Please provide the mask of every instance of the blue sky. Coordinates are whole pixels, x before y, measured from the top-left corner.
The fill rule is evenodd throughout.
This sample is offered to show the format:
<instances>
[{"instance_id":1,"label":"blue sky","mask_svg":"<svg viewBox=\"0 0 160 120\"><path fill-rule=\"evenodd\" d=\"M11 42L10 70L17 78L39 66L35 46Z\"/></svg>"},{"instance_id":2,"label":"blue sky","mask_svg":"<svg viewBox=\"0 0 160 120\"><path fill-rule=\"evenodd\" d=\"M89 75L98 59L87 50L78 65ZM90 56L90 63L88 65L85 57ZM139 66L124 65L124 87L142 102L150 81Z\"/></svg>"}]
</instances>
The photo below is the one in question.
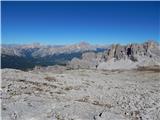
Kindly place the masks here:
<instances>
[{"instance_id":1,"label":"blue sky","mask_svg":"<svg viewBox=\"0 0 160 120\"><path fill-rule=\"evenodd\" d=\"M76 43L81 41L85 41L94 44L103 44L120 43L124 44L126 43L137 42L141 43L147 40L153 40L160 41L160 34L159 30L160 26L160 2L111 2L72 2L35 2L32 1L28 2L2 2L2 43L8 44L9 43L14 44L36 43L38 42L44 44L69 44Z\"/></svg>"}]
</instances>

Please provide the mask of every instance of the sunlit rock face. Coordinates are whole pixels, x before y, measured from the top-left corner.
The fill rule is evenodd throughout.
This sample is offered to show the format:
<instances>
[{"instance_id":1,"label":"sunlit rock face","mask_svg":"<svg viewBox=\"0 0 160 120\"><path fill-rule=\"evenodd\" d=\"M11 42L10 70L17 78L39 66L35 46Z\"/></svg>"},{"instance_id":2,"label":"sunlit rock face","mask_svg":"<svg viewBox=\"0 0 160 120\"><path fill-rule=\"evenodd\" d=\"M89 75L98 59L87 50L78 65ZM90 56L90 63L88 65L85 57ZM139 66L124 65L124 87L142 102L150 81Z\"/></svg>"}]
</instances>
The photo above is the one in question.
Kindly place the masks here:
<instances>
[{"instance_id":1,"label":"sunlit rock face","mask_svg":"<svg viewBox=\"0 0 160 120\"><path fill-rule=\"evenodd\" d=\"M76 68L73 66L77 66L77 62L79 67L75 67L78 68L87 68L110 69L127 69L136 68L139 66L141 66L160 65L160 48L159 44L153 41L149 41L142 44L134 44L122 45L118 44L116 45L111 45L106 51L99 53L87 52L89 53L84 53L82 59L73 59L68 65L74 68ZM83 64L86 63L87 65ZM109 67L110 66L112 67ZM113 67L114 66L116 67Z\"/></svg>"},{"instance_id":2,"label":"sunlit rock face","mask_svg":"<svg viewBox=\"0 0 160 120\"><path fill-rule=\"evenodd\" d=\"M159 51L159 47L158 43L151 41L147 42L146 42L142 44L131 44L124 46L118 44L116 45L112 45L110 49L106 52L105 57L106 55L106 59L116 58L117 60L122 59L128 58L126 57L133 59L131 58L135 58L135 56L143 56L152 57L153 54L155 54L151 52L154 50L158 51L157 52Z\"/></svg>"}]
</instances>

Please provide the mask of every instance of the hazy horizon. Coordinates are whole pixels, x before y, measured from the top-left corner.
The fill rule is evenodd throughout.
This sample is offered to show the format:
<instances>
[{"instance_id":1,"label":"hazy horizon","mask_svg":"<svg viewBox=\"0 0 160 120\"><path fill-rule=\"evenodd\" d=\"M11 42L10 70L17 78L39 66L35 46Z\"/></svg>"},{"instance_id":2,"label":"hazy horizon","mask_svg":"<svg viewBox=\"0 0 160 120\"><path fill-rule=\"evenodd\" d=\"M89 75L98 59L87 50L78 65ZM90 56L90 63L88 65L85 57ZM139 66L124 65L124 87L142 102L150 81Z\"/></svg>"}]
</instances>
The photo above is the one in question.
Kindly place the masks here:
<instances>
[{"instance_id":1,"label":"hazy horizon","mask_svg":"<svg viewBox=\"0 0 160 120\"><path fill-rule=\"evenodd\" d=\"M6 2L2 1L2 44L27 44L38 43L48 45L62 45L79 43L82 41L92 44L97 44L99 45L117 43L121 44L136 43L142 43L148 40L154 40L158 42L160 41L159 34L159 29L160 25L159 22L160 10L158 9L160 6L159 2L140 2L136 1L132 2L124 1L126 2L104 1L99 2L94 1L86 2L88 1L74 2L73 1L67 2L57 2L53 1L41 2L36 1L20 2L21 1L15 2Z\"/></svg>"},{"instance_id":2,"label":"hazy horizon","mask_svg":"<svg viewBox=\"0 0 160 120\"><path fill-rule=\"evenodd\" d=\"M123 43L113 42L115 43L108 43L98 44L94 44L89 42L83 41L76 42L67 44L46 44L48 43L44 44L39 42L25 43L1 43L1 45L21 45L19 46L24 45L35 45L50 46L58 46L73 45L83 43L85 43L91 45L98 45L102 46L116 44L124 45L131 44L142 44L146 42L152 41L157 43L160 44L160 41L154 40L148 40L141 42L137 42Z\"/></svg>"}]
</instances>

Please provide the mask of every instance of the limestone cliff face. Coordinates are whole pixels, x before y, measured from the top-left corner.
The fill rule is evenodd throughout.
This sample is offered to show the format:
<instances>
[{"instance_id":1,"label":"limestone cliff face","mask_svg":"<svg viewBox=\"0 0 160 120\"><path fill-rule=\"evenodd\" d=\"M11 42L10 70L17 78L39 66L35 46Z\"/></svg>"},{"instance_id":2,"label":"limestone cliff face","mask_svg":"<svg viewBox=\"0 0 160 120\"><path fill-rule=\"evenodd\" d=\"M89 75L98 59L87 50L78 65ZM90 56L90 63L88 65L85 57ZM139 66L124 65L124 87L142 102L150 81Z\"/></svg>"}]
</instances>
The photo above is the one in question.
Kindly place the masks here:
<instances>
[{"instance_id":1,"label":"limestone cliff face","mask_svg":"<svg viewBox=\"0 0 160 120\"><path fill-rule=\"evenodd\" d=\"M112 45L104 52L99 53L89 52L85 53L82 55L82 59L78 59L74 58L68 65L74 68L97 68L102 62L104 65L104 61L106 63L112 60L116 62L117 61L121 61L125 60L121 63L125 63L125 61L126 59L126 64L129 63L134 63L136 66L144 61L145 62L152 61L156 63L160 63L160 48L159 44L153 41L149 41L142 44L137 44L119 45L121 44ZM113 63L114 65L114 62Z\"/></svg>"},{"instance_id":2,"label":"limestone cliff face","mask_svg":"<svg viewBox=\"0 0 160 120\"><path fill-rule=\"evenodd\" d=\"M107 59L108 60L112 58L114 58L118 60L123 59L129 58L130 59L135 58L137 56L145 56L152 57L152 55L151 51L154 49L156 49L158 52L159 47L158 49L158 43L151 41L147 42L143 43L145 44L131 44L124 46L118 44L116 45L112 45L110 49L106 52L105 56Z\"/></svg>"}]
</instances>

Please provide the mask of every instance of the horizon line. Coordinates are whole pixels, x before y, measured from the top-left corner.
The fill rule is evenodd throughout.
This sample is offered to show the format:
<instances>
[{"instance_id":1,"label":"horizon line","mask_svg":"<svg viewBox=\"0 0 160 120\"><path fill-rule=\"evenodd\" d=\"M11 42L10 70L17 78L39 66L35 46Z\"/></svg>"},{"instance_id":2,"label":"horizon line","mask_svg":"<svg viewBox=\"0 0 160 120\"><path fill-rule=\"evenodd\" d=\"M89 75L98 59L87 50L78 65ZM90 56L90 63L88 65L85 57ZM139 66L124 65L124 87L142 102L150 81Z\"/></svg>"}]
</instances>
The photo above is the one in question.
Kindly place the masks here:
<instances>
[{"instance_id":1,"label":"horizon line","mask_svg":"<svg viewBox=\"0 0 160 120\"><path fill-rule=\"evenodd\" d=\"M38 44L36 45L52 46L59 46L70 45L79 44L83 43L91 45L107 45L118 44L122 45L135 44L143 44L143 43L152 41L157 43L160 44L160 41L159 40L155 40L150 39L146 40L138 42L132 42L124 43L118 42L120 43L116 42L104 43L97 44L99 43L94 43L86 41L82 41L71 43L58 44L52 43L53 44L49 43L36 42L22 43L3 43L1 39L1 43L0 44L3 45L32 45L36 44L34 45Z\"/></svg>"}]
</instances>

